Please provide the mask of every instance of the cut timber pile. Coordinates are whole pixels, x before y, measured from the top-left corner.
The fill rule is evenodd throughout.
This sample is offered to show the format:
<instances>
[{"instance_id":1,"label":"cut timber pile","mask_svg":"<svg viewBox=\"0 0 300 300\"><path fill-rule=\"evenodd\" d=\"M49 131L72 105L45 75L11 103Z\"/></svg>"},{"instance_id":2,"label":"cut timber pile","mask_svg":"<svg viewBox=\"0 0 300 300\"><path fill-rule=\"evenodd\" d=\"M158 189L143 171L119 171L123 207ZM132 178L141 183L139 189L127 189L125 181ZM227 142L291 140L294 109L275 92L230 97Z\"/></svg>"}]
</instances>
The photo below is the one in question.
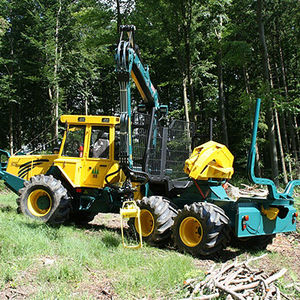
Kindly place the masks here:
<instances>
[{"instance_id":1,"label":"cut timber pile","mask_svg":"<svg viewBox=\"0 0 300 300\"><path fill-rule=\"evenodd\" d=\"M240 188L236 187L229 183L227 183L228 185L227 193L233 198L236 199L242 197L249 197L253 196L266 197L268 194L268 190L265 188L261 188L261 187L257 185L249 186L245 184L243 184L241 185L245 187L244 188Z\"/></svg>"},{"instance_id":2,"label":"cut timber pile","mask_svg":"<svg viewBox=\"0 0 300 300\"><path fill-rule=\"evenodd\" d=\"M267 255L267 253L259 257L252 258L240 263L236 260L235 262L228 264L223 264L220 268L216 268L214 264L206 275L205 279L201 281L198 279L189 279L184 282L184 289L187 290L186 299L199 299L203 300L214 299L222 296L229 300L230 299L238 299L242 300L255 299L281 299L281 295L289 300L287 296L280 292L280 290L276 287L274 283L278 278L282 277L287 270L283 269L270 276L266 275L262 270L254 269L248 265L251 262L260 259Z\"/></svg>"}]
</instances>

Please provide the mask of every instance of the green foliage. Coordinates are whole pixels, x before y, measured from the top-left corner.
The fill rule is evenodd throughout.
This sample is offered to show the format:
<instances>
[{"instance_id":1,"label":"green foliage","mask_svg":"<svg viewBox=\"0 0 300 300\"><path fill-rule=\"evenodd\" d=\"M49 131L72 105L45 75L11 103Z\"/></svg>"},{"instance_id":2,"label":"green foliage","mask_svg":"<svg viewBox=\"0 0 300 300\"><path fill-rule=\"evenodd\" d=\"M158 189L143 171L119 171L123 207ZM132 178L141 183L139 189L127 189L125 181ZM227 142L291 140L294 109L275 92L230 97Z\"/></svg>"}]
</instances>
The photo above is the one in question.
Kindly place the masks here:
<instances>
[{"instance_id":1,"label":"green foliage","mask_svg":"<svg viewBox=\"0 0 300 300\"><path fill-rule=\"evenodd\" d=\"M260 96L264 103L272 101L278 112L284 151L289 160L295 160L299 153L299 118L300 106L299 83L299 67L297 50L299 31L299 12L297 0L277 1L264 1L263 19L269 55L269 63L273 81L271 90L264 80L264 67L261 43L259 39L257 19L257 3L249 0L204 1L186 0L165 0L119 1L120 7L118 12L115 1L81 0L77 1L41 0L12 1L2 0L0 7L0 148L9 148L12 141L16 150L29 143L32 149L51 140L54 121L53 113L55 104L59 104L59 113L84 114L86 106L89 114L113 114L119 110L119 89L114 72L114 50L119 38L117 27L119 23L134 24L137 28L135 39L140 49L144 64L149 64L151 78L159 93L161 103L168 104L172 116L184 119L183 98L183 79L188 75L190 84L187 91L189 112L197 121L197 145L209 139L209 119L213 118L213 139L220 142L223 138L218 78L218 65L222 66L225 98L225 115L227 123L230 149L236 158L236 167L239 172L244 172L250 138L255 99ZM259 146L262 170L270 170L269 143L265 114L268 105L263 104L259 134ZM142 101L136 89L131 92L136 104ZM48 128L48 132L31 142L39 133ZM10 126L10 116L14 121Z\"/></svg>"}]
</instances>

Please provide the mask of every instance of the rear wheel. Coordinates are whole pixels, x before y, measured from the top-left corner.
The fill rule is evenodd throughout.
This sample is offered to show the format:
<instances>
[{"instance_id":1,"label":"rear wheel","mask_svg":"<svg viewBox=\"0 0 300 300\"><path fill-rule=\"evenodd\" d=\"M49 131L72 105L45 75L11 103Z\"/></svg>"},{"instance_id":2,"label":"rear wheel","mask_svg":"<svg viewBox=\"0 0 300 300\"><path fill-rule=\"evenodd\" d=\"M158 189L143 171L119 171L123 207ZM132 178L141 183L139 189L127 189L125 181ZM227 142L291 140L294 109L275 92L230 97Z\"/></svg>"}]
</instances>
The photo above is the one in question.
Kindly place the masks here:
<instances>
[{"instance_id":1,"label":"rear wheel","mask_svg":"<svg viewBox=\"0 0 300 300\"><path fill-rule=\"evenodd\" d=\"M17 200L18 207L18 211L34 219L37 219L53 225L57 224L61 224L68 220L70 211L70 202L67 195L67 191L63 186L61 182L52 176L39 175L30 178L30 180L24 183L24 188L19 190L20 196Z\"/></svg>"},{"instance_id":2,"label":"rear wheel","mask_svg":"<svg viewBox=\"0 0 300 300\"><path fill-rule=\"evenodd\" d=\"M173 234L174 241L179 250L190 253L195 256L205 256L210 255L220 250L226 246L230 238L229 220L224 211L219 207L210 203L194 203L191 205L185 205L183 209L178 211L178 214L174 221Z\"/></svg>"},{"instance_id":3,"label":"rear wheel","mask_svg":"<svg viewBox=\"0 0 300 300\"><path fill-rule=\"evenodd\" d=\"M140 216L141 224L141 228L143 240L152 245L161 245L167 242L171 235L171 228L174 222L173 220L176 215L176 210L169 205L169 201L160 196L152 196L148 198L144 197L142 200L138 200L137 203L141 211ZM138 221L136 218L135 220L131 219L129 223L130 227L132 227L135 233L135 234L139 233L138 226Z\"/></svg>"}]
</instances>

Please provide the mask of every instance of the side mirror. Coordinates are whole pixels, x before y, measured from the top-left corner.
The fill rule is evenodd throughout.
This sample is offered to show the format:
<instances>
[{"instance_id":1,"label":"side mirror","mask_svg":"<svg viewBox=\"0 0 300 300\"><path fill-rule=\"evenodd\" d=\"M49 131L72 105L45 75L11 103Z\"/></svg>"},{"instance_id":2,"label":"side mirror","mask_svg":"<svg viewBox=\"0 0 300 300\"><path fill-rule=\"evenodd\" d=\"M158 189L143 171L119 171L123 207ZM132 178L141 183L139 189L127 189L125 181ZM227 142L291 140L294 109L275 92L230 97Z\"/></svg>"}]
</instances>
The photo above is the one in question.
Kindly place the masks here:
<instances>
[{"instance_id":1,"label":"side mirror","mask_svg":"<svg viewBox=\"0 0 300 300\"><path fill-rule=\"evenodd\" d=\"M10 155L7 151L3 150L0 149L0 169L1 171L5 171L7 166Z\"/></svg>"}]
</instances>

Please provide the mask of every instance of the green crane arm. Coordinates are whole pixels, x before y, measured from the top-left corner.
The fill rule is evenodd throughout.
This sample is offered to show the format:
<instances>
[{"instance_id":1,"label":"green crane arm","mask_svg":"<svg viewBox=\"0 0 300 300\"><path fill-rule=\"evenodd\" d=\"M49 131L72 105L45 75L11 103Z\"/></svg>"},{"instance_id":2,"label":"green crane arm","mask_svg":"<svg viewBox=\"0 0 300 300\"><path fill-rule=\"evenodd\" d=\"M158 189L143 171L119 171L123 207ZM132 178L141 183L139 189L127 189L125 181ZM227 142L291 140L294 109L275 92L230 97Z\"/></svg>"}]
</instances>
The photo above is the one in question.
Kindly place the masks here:
<instances>
[{"instance_id":1,"label":"green crane arm","mask_svg":"<svg viewBox=\"0 0 300 300\"><path fill-rule=\"evenodd\" d=\"M142 98L143 102L140 106L147 113L152 116L152 119L157 116L158 111L162 114L167 114L168 109L167 105L160 105L159 102L158 93L151 81L148 66L144 67L139 54L138 48L134 41L135 26L131 25L122 25L120 29L121 34L119 43L117 47L115 57L117 77L120 88L120 98L121 118L120 132L121 136L120 159L120 163L124 165L128 164L130 168L133 166L132 149L132 128L131 124L132 114L131 89L131 81L133 80ZM124 33L128 35L128 41L124 37Z\"/></svg>"}]
</instances>

